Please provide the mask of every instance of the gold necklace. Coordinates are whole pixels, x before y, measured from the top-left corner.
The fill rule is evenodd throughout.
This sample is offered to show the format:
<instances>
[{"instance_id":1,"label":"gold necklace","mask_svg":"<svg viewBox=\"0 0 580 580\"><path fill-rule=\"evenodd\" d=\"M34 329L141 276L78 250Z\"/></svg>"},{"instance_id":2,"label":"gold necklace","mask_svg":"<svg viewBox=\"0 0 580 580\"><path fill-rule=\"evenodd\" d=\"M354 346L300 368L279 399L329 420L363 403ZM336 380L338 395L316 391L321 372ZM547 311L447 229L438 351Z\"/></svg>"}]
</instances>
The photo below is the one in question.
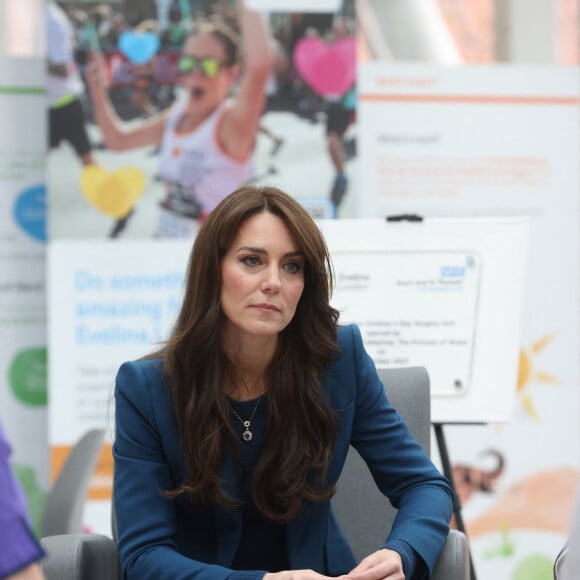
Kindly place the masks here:
<instances>
[{"instance_id":1,"label":"gold necklace","mask_svg":"<svg viewBox=\"0 0 580 580\"><path fill-rule=\"evenodd\" d=\"M248 443L253 439L253 434L251 430L250 431L251 422L253 419L263 395L263 394L259 396L255 406L248 420L244 420L236 411L231 403L230 404L231 409L236 418L241 422L245 429L241 434L241 437L244 442Z\"/></svg>"}]
</instances>

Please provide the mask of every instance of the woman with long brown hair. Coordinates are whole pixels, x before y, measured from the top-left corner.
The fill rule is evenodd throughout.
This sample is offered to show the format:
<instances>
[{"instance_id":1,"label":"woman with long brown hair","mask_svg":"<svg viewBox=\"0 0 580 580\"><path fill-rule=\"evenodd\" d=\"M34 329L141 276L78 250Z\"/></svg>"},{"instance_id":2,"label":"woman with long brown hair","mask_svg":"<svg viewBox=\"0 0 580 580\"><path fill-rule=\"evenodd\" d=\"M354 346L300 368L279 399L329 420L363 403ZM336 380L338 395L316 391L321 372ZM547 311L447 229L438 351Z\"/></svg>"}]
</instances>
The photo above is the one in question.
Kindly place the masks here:
<instances>
[{"instance_id":1,"label":"woman with long brown hair","mask_svg":"<svg viewBox=\"0 0 580 580\"><path fill-rule=\"evenodd\" d=\"M331 306L332 268L324 238L306 211L290 196L275 188L240 187L212 211L196 238L190 258L182 307L170 338L160 351L138 361L123 364L117 375L114 502L119 534L119 547L125 579L215 578L284 580L297 577L309 579L342 576L362 580L428 577L446 538L452 510L450 486L426 456L389 403L370 356L365 352L357 326L338 327L338 312ZM370 467L381 491L399 508L399 515L384 545L357 565L329 505L350 444L354 445Z\"/></svg>"}]
</instances>

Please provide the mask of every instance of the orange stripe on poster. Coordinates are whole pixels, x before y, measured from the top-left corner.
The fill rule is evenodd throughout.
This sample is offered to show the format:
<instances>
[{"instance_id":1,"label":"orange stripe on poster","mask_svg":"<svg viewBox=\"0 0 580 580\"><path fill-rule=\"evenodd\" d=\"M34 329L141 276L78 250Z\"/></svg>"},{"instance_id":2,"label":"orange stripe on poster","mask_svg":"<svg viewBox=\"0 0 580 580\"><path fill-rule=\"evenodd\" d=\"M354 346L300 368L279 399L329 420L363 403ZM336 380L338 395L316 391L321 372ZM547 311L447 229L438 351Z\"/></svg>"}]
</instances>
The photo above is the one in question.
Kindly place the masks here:
<instances>
[{"instance_id":1,"label":"orange stripe on poster","mask_svg":"<svg viewBox=\"0 0 580 580\"><path fill-rule=\"evenodd\" d=\"M113 466L112 445L108 443L103 445L90 484L87 499L92 500L110 500L112 496ZM56 445L51 447L50 453L51 481L54 483L72 449L72 445Z\"/></svg>"},{"instance_id":2,"label":"orange stripe on poster","mask_svg":"<svg viewBox=\"0 0 580 580\"><path fill-rule=\"evenodd\" d=\"M359 95L360 100L370 102L395 102L418 103L441 103L464 104L501 104L536 105L554 105L577 106L580 104L580 97L520 96L512 96L508 95L504 96L468 95L438 95L432 94L426 95L404 94L389 94L363 93Z\"/></svg>"}]
</instances>

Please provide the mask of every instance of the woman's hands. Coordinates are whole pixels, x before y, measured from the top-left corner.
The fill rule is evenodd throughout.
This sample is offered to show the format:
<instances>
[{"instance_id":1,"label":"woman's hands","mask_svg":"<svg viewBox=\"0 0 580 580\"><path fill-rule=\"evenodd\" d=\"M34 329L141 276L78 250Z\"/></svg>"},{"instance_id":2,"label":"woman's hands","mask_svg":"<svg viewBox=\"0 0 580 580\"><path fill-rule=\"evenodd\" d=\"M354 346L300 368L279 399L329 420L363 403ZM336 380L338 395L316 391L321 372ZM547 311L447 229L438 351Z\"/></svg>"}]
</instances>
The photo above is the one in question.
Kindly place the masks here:
<instances>
[{"instance_id":1,"label":"woman's hands","mask_svg":"<svg viewBox=\"0 0 580 580\"><path fill-rule=\"evenodd\" d=\"M388 549L381 549L363 559L346 577L351 580L404 580L405 578L403 571L402 559L398 552Z\"/></svg>"},{"instance_id":2,"label":"woman's hands","mask_svg":"<svg viewBox=\"0 0 580 580\"><path fill-rule=\"evenodd\" d=\"M405 580L403 569L402 560L397 551L386 549L381 549L365 558L352 570L348 574L337 577L330 577L323 575L311 570L304 570L284 571L276 573L268 573L264 576L264 580L330 580L330 578L341 580Z\"/></svg>"},{"instance_id":3,"label":"woman's hands","mask_svg":"<svg viewBox=\"0 0 580 580\"><path fill-rule=\"evenodd\" d=\"M283 571L275 573L267 573L262 580L338 580L347 580L347 576L331 577L320 574L312 570L305 569L307 570L295 570Z\"/></svg>"}]
</instances>

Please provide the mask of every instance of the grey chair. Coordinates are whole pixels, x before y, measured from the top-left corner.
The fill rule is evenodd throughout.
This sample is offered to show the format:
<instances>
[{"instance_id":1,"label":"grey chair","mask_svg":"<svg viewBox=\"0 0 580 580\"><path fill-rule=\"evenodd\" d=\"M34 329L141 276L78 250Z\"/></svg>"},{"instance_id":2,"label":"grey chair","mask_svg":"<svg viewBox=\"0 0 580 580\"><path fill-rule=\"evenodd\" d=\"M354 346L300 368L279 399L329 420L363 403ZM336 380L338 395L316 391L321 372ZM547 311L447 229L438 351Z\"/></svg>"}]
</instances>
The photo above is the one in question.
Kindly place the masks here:
<instances>
[{"instance_id":1,"label":"grey chair","mask_svg":"<svg viewBox=\"0 0 580 580\"><path fill-rule=\"evenodd\" d=\"M351 448L332 505L356 557L360 559L376 550L384 542L396 513L383 495L378 492L368 469L356 451ZM42 544L47 554L43 566L47 580L116 580L120 577L115 543L111 538L94 534L43 538ZM426 452L430 454L430 391L428 374L423 368L381 369L380 374L390 401L402 416L413 434ZM469 554L466 537L461 531L451 530L435 568L432 580L469 580ZM116 523L113 516L112 523L113 529Z\"/></svg>"},{"instance_id":2,"label":"grey chair","mask_svg":"<svg viewBox=\"0 0 580 580\"><path fill-rule=\"evenodd\" d=\"M337 486L337 492L332 501L334 511L354 553L358 560L375 551L384 541L392 525L396 512L378 490L366 465L355 450L351 447L340 479ZM421 367L409 367L407 368L381 369L379 373L389 400L403 418L411 432L427 454L430 455L431 418L430 413L430 383L427 371ZM469 580L470 576L468 543L465 534L457 530L451 530L449 534L432 576L432 580Z\"/></svg>"},{"instance_id":3,"label":"grey chair","mask_svg":"<svg viewBox=\"0 0 580 580\"><path fill-rule=\"evenodd\" d=\"M46 555L42 562L42 568L47 580L116 580L120 579L117 548L114 541L109 537L98 534L67 534L46 537L42 538L40 543Z\"/></svg>"},{"instance_id":4,"label":"grey chair","mask_svg":"<svg viewBox=\"0 0 580 580\"><path fill-rule=\"evenodd\" d=\"M557 555L553 567L553 574L554 580L565 580L566 564L569 558L570 548L567 542L561 549Z\"/></svg>"},{"instance_id":5,"label":"grey chair","mask_svg":"<svg viewBox=\"0 0 580 580\"><path fill-rule=\"evenodd\" d=\"M83 510L92 476L100 454L105 432L101 429L94 429L85 433L73 447L47 497L42 517L41 530L42 537L66 534L73 534L82 532L82 522Z\"/></svg>"}]
</instances>

